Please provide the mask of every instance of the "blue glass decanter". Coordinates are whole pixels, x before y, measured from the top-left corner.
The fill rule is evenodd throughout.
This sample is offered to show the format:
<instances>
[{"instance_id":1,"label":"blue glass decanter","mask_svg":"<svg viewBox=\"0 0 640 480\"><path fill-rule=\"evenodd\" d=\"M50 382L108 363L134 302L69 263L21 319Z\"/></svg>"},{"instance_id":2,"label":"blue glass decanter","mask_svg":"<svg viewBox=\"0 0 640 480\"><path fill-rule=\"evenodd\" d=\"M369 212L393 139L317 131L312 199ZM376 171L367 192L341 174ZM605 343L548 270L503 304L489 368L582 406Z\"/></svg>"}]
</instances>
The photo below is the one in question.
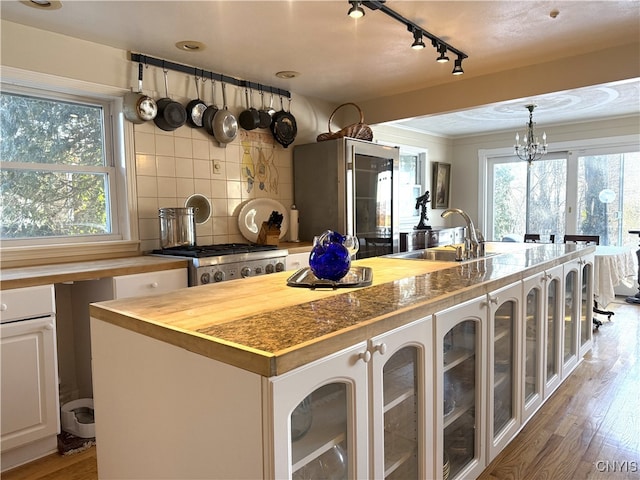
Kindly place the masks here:
<instances>
[{"instance_id":1,"label":"blue glass decanter","mask_svg":"<svg viewBox=\"0 0 640 480\"><path fill-rule=\"evenodd\" d=\"M309 259L309 266L314 275L319 279L328 280L336 282L343 278L349 271L351 264L351 256L357 252L359 244L356 236L346 235L342 235L337 232L328 230L319 236L314 238L314 242Z\"/></svg>"}]
</instances>

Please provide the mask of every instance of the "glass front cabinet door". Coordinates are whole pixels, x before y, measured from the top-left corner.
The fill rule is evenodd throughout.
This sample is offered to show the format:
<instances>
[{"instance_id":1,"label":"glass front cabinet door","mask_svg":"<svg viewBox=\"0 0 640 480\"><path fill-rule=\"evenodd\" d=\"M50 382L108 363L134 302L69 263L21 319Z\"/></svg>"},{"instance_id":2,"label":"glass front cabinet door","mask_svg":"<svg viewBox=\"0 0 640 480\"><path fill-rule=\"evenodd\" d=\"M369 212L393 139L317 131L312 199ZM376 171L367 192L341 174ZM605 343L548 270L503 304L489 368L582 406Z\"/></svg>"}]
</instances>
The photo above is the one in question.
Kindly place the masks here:
<instances>
[{"instance_id":1,"label":"glass front cabinet door","mask_svg":"<svg viewBox=\"0 0 640 480\"><path fill-rule=\"evenodd\" d=\"M594 254L581 257L580 268L581 302L580 319L579 350L579 354L581 358L592 348L593 316L593 292L594 270Z\"/></svg>"},{"instance_id":2,"label":"glass front cabinet door","mask_svg":"<svg viewBox=\"0 0 640 480\"><path fill-rule=\"evenodd\" d=\"M372 339L370 343L372 380L371 385L372 399L372 459L373 472L369 478L399 480L433 478L434 473L433 450L433 404L432 400L433 370L432 339L433 331L430 317L386 334Z\"/></svg>"},{"instance_id":3,"label":"glass front cabinet door","mask_svg":"<svg viewBox=\"0 0 640 480\"><path fill-rule=\"evenodd\" d=\"M521 394L523 423L541 406L544 396L544 366L543 362L545 341L544 332L546 286L549 279L547 273L543 272L523 280L523 296L522 315L524 331L522 337L522 371Z\"/></svg>"},{"instance_id":4,"label":"glass front cabinet door","mask_svg":"<svg viewBox=\"0 0 640 480\"><path fill-rule=\"evenodd\" d=\"M433 477L432 410L431 390L426 387L432 384L432 325L429 317L373 338L366 342L277 377L268 380L272 398L273 462L271 469L273 478L299 480L329 479L334 480L367 479L417 479Z\"/></svg>"},{"instance_id":5,"label":"glass front cabinet door","mask_svg":"<svg viewBox=\"0 0 640 480\"><path fill-rule=\"evenodd\" d=\"M578 360L578 339L580 322L581 300L581 288L580 281L581 265L580 260L575 260L564 265L564 314L562 332L562 379L566 378L573 370L577 366Z\"/></svg>"},{"instance_id":6,"label":"glass front cabinet door","mask_svg":"<svg viewBox=\"0 0 640 480\"><path fill-rule=\"evenodd\" d=\"M366 341L355 346L266 381L269 388L273 414L270 426L273 446L272 465L267 465L267 478L288 479L345 478L363 478L367 470L367 456L359 453L367 450L368 441L367 410L367 383L368 371L366 362L370 357Z\"/></svg>"},{"instance_id":7,"label":"glass front cabinet door","mask_svg":"<svg viewBox=\"0 0 640 480\"><path fill-rule=\"evenodd\" d=\"M544 317L545 325L544 335L545 339L544 352L544 399L548 398L560 384L562 379L561 373L562 359L562 344L561 340L563 331L564 303L562 299L564 271L562 266L557 266L545 272L545 276L546 280L545 285L544 303L545 309Z\"/></svg>"},{"instance_id":8,"label":"glass front cabinet door","mask_svg":"<svg viewBox=\"0 0 640 480\"><path fill-rule=\"evenodd\" d=\"M488 367L487 371L488 397L488 408L489 414L487 420L488 453L487 464L510 442L520 427L521 418L519 400L519 387L523 379L518 368L520 353L520 314L522 289L521 284L517 283L488 294L487 304L489 308L488 340Z\"/></svg>"},{"instance_id":9,"label":"glass front cabinet door","mask_svg":"<svg viewBox=\"0 0 640 480\"><path fill-rule=\"evenodd\" d=\"M487 313L484 296L480 299L472 300L443 311L434 316L435 328L435 366L436 376L435 383L436 391L435 420L436 442L435 448L436 466L435 479L460 479L477 477L485 467L486 443L484 435L486 368L486 335Z\"/></svg>"}]
</instances>

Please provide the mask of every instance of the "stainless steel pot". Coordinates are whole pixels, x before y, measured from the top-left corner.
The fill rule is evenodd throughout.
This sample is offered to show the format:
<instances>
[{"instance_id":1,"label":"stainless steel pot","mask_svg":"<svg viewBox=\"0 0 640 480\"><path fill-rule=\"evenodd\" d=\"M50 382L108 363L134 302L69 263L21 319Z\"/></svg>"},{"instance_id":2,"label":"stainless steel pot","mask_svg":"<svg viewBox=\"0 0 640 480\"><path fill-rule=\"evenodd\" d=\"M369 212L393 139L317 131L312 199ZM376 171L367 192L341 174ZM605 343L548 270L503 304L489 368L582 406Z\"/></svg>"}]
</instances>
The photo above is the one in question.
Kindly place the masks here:
<instances>
[{"instance_id":1,"label":"stainless steel pot","mask_svg":"<svg viewBox=\"0 0 640 480\"><path fill-rule=\"evenodd\" d=\"M126 119L136 124L141 124L147 121L152 120L156 117L158 108L154 99L143 94L142 90L143 72L143 67L142 63L139 63L138 70L138 92L130 92L125 95L123 105L123 112Z\"/></svg>"},{"instance_id":2,"label":"stainless steel pot","mask_svg":"<svg viewBox=\"0 0 640 480\"><path fill-rule=\"evenodd\" d=\"M160 241L162 249L174 247L196 246L196 233L195 212L193 207L188 207L184 208L159 208L160 235Z\"/></svg>"}]
</instances>

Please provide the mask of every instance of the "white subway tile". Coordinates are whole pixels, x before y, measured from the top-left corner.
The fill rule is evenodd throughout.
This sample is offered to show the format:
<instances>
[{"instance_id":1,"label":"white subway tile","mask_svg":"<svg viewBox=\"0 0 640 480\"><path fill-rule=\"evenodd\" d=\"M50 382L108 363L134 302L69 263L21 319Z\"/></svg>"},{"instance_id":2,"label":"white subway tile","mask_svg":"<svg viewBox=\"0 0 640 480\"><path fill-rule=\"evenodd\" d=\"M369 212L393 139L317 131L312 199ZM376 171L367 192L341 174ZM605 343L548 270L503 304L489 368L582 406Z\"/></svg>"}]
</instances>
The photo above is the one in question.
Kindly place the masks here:
<instances>
[{"instance_id":1,"label":"white subway tile","mask_svg":"<svg viewBox=\"0 0 640 480\"><path fill-rule=\"evenodd\" d=\"M136 175L149 175L154 176L157 174L156 163L156 159L155 155L143 154L136 154Z\"/></svg>"},{"instance_id":2,"label":"white subway tile","mask_svg":"<svg viewBox=\"0 0 640 480\"><path fill-rule=\"evenodd\" d=\"M156 135L148 133L140 132L136 132L134 136L135 142L135 152L141 154L150 154L152 155L156 153L155 136Z\"/></svg>"},{"instance_id":3,"label":"white subway tile","mask_svg":"<svg viewBox=\"0 0 640 480\"><path fill-rule=\"evenodd\" d=\"M138 197L157 197L158 193L158 188L155 176L151 176L137 175L137 193Z\"/></svg>"},{"instance_id":4,"label":"white subway tile","mask_svg":"<svg viewBox=\"0 0 640 480\"><path fill-rule=\"evenodd\" d=\"M173 135L155 135L155 147L157 155L171 156L175 156L175 140Z\"/></svg>"}]
</instances>

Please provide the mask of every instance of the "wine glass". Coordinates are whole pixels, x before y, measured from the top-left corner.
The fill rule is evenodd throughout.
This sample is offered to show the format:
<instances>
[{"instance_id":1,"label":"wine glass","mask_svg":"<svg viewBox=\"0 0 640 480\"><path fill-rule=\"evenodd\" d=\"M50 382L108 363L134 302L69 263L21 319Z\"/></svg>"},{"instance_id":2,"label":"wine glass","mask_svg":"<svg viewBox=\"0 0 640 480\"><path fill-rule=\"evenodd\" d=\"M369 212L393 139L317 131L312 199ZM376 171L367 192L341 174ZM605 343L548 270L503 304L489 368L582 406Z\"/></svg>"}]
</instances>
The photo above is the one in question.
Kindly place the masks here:
<instances>
[{"instance_id":1,"label":"wine glass","mask_svg":"<svg viewBox=\"0 0 640 480\"><path fill-rule=\"evenodd\" d=\"M358 238L354 235L345 235L344 238L343 245L348 251L351 258L354 259L356 254L359 249L359 242Z\"/></svg>"}]
</instances>

